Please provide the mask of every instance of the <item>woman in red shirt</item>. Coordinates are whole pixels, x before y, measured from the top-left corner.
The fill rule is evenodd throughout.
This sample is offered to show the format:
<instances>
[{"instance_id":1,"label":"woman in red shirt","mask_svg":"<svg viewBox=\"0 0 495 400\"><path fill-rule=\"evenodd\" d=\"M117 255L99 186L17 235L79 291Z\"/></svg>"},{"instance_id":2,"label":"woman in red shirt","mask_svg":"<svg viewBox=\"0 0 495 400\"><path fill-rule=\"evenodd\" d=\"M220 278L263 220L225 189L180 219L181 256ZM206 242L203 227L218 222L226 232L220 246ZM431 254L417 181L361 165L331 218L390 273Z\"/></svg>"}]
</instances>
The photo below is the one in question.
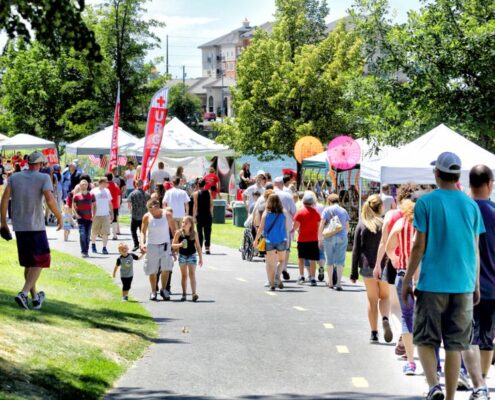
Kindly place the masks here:
<instances>
[{"instance_id":1,"label":"woman in red shirt","mask_svg":"<svg viewBox=\"0 0 495 400\"><path fill-rule=\"evenodd\" d=\"M220 179L216 173L215 169L212 167L210 167L209 172L209 174L205 175L203 179L206 181L205 190L210 190L211 195L213 200L215 199L220 192Z\"/></svg>"}]
</instances>

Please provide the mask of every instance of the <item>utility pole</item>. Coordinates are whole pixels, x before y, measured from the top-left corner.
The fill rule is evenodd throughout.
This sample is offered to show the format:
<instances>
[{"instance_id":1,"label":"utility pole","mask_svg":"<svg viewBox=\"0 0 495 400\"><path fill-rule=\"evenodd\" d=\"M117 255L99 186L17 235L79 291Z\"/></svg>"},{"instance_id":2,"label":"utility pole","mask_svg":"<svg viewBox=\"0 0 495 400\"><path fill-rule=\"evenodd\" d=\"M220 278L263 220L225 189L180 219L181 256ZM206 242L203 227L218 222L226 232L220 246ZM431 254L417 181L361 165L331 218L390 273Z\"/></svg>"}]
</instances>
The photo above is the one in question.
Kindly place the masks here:
<instances>
[{"instance_id":1,"label":"utility pole","mask_svg":"<svg viewBox=\"0 0 495 400\"><path fill-rule=\"evenodd\" d=\"M185 84L186 73L185 70L185 65L183 65L183 76L182 78L184 86Z\"/></svg>"},{"instance_id":2,"label":"utility pole","mask_svg":"<svg viewBox=\"0 0 495 400\"><path fill-rule=\"evenodd\" d=\"M166 73L168 76L169 72L169 43L168 39L169 39L168 35L166 35Z\"/></svg>"}]
</instances>

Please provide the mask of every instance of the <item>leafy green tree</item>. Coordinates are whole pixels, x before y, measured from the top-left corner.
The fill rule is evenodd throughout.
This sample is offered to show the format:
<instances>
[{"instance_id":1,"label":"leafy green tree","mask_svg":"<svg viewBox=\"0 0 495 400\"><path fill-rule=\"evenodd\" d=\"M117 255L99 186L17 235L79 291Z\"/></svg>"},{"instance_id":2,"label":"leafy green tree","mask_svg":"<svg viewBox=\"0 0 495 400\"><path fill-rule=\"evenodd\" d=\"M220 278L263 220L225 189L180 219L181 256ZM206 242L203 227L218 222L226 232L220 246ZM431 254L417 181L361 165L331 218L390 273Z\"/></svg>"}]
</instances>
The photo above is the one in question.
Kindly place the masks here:
<instances>
[{"instance_id":1,"label":"leafy green tree","mask_svg":"<svg viewBox=\"0 0 495 400\"><path fill-rule=\"evenodd\" d=\"M201 101L198 97L187 92L187 86L181 83L172 87L169 92L169 113L171 117L176 117L189 126L196 127L198 122L197 116L201 112L202 106Z\"/></svg>"},{"instance_id":2,"label":"leafy green tree","mask_svg":"<svg viewBox=\"0 0 495 400\"><path fill-rule=\"evenodd\" d=\"M327 10L324 2L297 0L279 1L273 34L257 31L251 45L242 53L237 70L237 86L233 91L233 105L236 117L222 125L215 125L220 132L219 139L242 153L262 155L267 158L280 155L292 154L295 142L302 136L315 135L325 142L335 136L353 132L353 124L348 117L348 110L353 103L344 97L347 83L363 73L363 59L361 55L361 41L357 33L346 29L344 21L326 37L322 33Z\"/></svg>"},{"instance_id":3,"label":"leafy green tree","mask_svg":"<svg viewBox=\"0 0 495 400\"><path fill-rule=\"evenodd\" d=\"M93 84L87 60L73 51L61 53L59 57L55 59L47 57L46 48L34 41L32 45L26 46L20 44L20 48L16 49L14 43L10 44L6 54L0 58L0 65L5 71L2 77L1 91L3 95L1 99L1 105L6 111L3 117L3 123L9 133L18 133L22 132L37 135L58 142L77 138L80 134L89 132L94 129L98 121L102 117L100 107L96 101L92 100Z\"/></svg>"},{"instance_id":4,"label":"leafy green tree","mask_svg":"<svg viewBox=\"0 0 495 400\"><path fill-rule=\"evenodd\" d=\"M362 132L371 132L391 143L407 140L443 122L472 138L485 147L495 149L495 51L495 6L492 1L476 0L442 0L426 1L418 12L409 12L407 22L400 24L391 21L388 0L357 0L353 10L358 29L365 40L370 76L355 84L349 94L356 104L365 106L356 108L356 116L362 123L358 129Z\"/></svg>"},{"instance_id":5,"label":"leafy green tree","mask_svg":"<svg viewBox=\"0 0 495 400\"><path fill-rule=\"evenodd\" d=\"M10 38L14 39L17 35L26 39L30 39L29 26L34 32L37 40L47 46L53 53L57 54L61 46L69 49L73 48L79 51L84 51L88 58L97 61L101 61L100 48L95 39L94 33L88 29L82 18L82 13L84 9L84 0L50 0L40 1L18 0L1 0L0 5L0 29L5 29Z\"/></svg>"}]
</instances>

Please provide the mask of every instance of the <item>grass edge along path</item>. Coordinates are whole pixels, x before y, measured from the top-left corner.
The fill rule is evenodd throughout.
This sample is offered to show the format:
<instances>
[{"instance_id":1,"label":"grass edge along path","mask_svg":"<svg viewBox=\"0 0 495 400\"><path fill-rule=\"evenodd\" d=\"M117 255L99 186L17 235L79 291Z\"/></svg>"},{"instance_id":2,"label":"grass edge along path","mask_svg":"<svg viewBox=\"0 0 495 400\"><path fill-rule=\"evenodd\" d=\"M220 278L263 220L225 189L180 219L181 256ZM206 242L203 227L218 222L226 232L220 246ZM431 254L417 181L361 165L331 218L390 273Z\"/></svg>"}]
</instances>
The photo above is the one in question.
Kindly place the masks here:
<instances>
[{"instance_id":1,"label":"grass edge along path","mask_svg":"<svg viewBox=\"0 0 495 400\"><path fill-rule=\"evenodd\" d=\"M120 290L105 271L90 263L63 253L52 251L52 268L43 272L37 288L46 292L47 299L41 311L20 309L13 300L22 284L23 269L18 266L16 244L0 240L0 399L100 399L112 385L144 352L157 336L157 327L148 311L138 303L132 300L127 303L120 302Z\"/></svg>"}]
</instances>

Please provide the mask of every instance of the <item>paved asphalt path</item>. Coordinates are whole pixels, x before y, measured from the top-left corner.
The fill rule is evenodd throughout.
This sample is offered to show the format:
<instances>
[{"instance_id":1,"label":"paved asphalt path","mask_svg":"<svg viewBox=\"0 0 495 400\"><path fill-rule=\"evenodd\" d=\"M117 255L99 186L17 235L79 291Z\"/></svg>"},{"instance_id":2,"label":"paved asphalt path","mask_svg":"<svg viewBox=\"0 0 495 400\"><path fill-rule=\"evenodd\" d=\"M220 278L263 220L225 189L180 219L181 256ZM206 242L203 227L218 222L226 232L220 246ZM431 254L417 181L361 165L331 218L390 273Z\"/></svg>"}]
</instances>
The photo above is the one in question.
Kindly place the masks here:
<instances>
[{"instance_id":1,"label":"paved asphalt path","mask_svg":"<svg viewBox=\"0 0 495 400\"><path fill-rule=\"evenodd\" d=\"M239 252L216 245L212 245L213 254L204 257L205 265L197 271L199 301L180 302L180 273L177 265L174 269L172 288L172 301L149 302L149 283L142 270L142 261L136 262L132 296L150 311L159 326L159 338L152 343L142 359L138 360L107 395L107 399L300 399L421 399L426 389L426 383L418 362L418 376L405 378L402 373L402 363L394 354L394 346L383 343L372 345L368 342L369 336L364 289L362 285L345 284L343 293L330 290L321 282L316 288L296 285L297 270L293 266L290 270L292 281L286 283L286 289L271 294L263 286L266 280L263 262L242 262ZM53 248L79 256L78 232L73 231L69 242L64 242L62 233L49 228L50 242ZM109 241L110 256L94 255L87 260L111 273L117 256L117 242ZM132 244L128 229L123 229L122 241ZM458 399L468 399L468 394L458 392ZM101 241L96 244L101 251Z\"/></svg>"}]
</instances>

